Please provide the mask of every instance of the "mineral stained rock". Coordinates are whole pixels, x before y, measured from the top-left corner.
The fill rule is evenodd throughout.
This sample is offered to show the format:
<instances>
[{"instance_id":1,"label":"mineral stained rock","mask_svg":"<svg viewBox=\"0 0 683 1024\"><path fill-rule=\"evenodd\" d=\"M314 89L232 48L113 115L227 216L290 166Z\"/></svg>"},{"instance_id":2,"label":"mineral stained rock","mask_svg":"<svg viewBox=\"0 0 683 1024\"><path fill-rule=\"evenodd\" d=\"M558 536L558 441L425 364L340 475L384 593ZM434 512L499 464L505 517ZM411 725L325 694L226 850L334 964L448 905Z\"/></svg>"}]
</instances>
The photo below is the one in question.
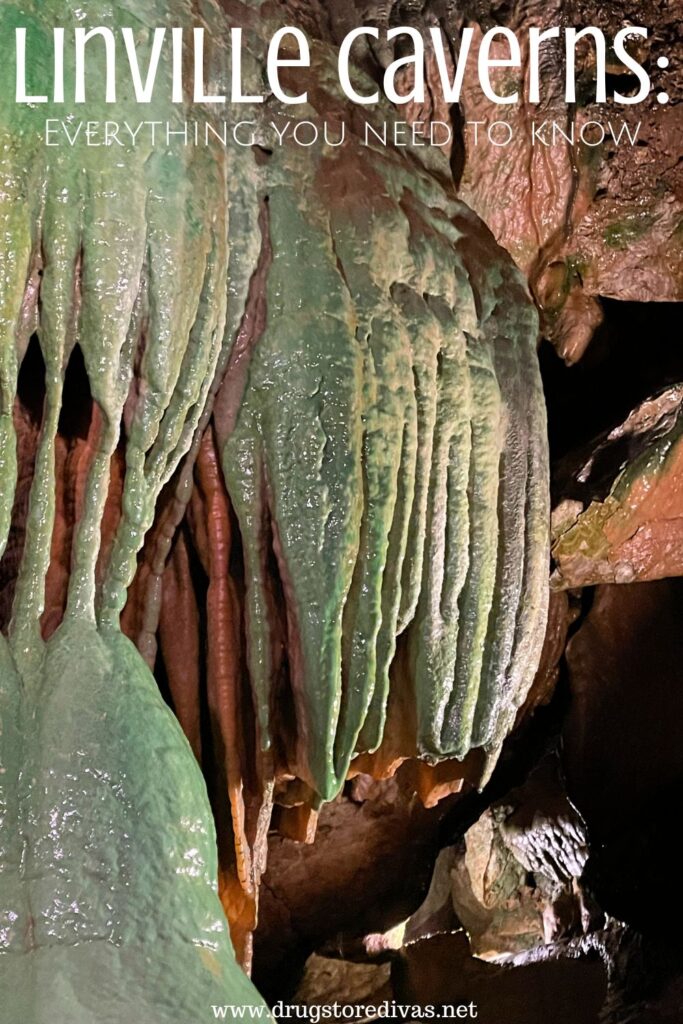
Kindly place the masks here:
<instances>
[{"instance_id":1,"label":"mineral stained rock","mask_svg":"<svg viewBox=\"0 0 683 1024\"><path fill-rule=\"evenodd\" d=\"M227 239L223 160L205 150L167 152L141 146L116 159L98 149L49 151L43 144L37 110L15 107L8 63L3 65L0 107L2 262L0 302L1 456L0 544L4 548L11 527L17 470L14 410L18 368L35 333L44 365L44 397L21 544L14 546L17 574L7 635L0 638L0 1005L31 1024L57 1020L132 1019L161 1024L194 1018L200 1006L229 1002L264 1006L235 960L217 891L215 833L205 787L187 742L136 648L120 632L118 621L145 532L151 526L159 494L192 444L204 414L221 351L226 303ZM92 396L87 445L82 447L63 607L43 616L55 528L59 440L71 413L64 377L77 346ZM53 27L69 18L60 2L2 5L0 35L13 38L15 25L31 26L33 68L41 68ZM109 546L102 545L102 524L118 445L126 452L118 518ZM127 5L90 4L88 14L97 23L116 27L132 15ZM168 5L150 2L135 11L142 27L160 24L168 15ZM155 100L149 115L176 123L182 111ZM92 115L112 116L100 100L92 99ZM133 106L122 98L116 114L130 118Z\"/></svg>"},{"instance_id":2,"label":"mineral stained rock","mask_svg":"<svg viewBox=\"0 0 683 1024\"><path fill-rule=\"evenodd\" d=\"M421 4L392 0L329 1L310 5L311 29L339 40L357 18L382 29L405 24L423 35L428 54L426 103L402 106L402 115L425 134L422 159L458 188L458 195L480 216L527 276L542 315L543 329L565 361L579 361L602 317L598 296L636 302L680 300L683 296L683 177L679 157L683 135L683 82L679 61L673 60L683 8L680 0L662 4L631 0L602 4L586 0L475 0L426 0ZM649 71L654 89L642 104L595 103L595 51L587 39L577 49L578 101L570 106L565 101L563 44L556 38L541 43L542 103L528 104L528 29L562 25L598 26L609 40L627 24L647 26L649 39L631 39L630 48ZM493 68L490 80L499 96L519 92L519 103L497 104L484 95L477 82L478 47L485 31L502 24L519 34L522 68ZM431 51L429 31L439 26L449 54L459 56L462 30L466 25L474 33L459 103L449 111L443 102L436 62ZM401 38L393 43L370 41L363 55L364 68L376 75L400 54ZM453 128L452 150L429 147L429 119L439 119ZM607 71L626 95L631 87L626 69L607 50ZM502 37L491 46L491 56L508 59L511 51ZM301 9L296 0L288 0L293 16ZM666 90L667 103L658 103L658 89ZM662 71L656 61L664 56L669 63ZM453 77L453 60L447 59L449 74Z\"/></svg>"},{"instance_id":3,"label":"mineral stained rock","mask_svg":"<svg viewBox=\"0 0 683 1024\"><path fill-rule=\"evenodd\" d=\"M604 500L592 500L584 510L582 501L568 497L554 512L554 539L552 552L556 567L550 584L556 588L568 588L603 583L627 583L683 575L683 386L677 385L641 405L600 443L577 472L567 488L568 493L582 495L605 486L612 473L613 481Z\"/></svg>"},{"instance_id":4,"label":"mineral stained rock","mask_svg":"<svg viewBox=\"0 0 683 1024\"><path fill-rule=\"evenodd\" d=\"M7 636L2 638L2 839L3 986L23 993L22 1017L41 1023L55 1012L54 977L60 1013L84 1022L103 998L159 1024L191 1015L200 1003L259 1002L233 958L215 886L218 871L240 955L246 962L273 796L281 794L283 831L310 839L320 805L340 792L355 757L379 751L396 688L409 708L410 733L397 757L449 763L446 776L422 781L427 792L451 790L471 751L489 772L533 680L544 632L547 600L548 478L545 412L535 349L539 322L522 276L476 216L406 154L364 146L352 130L339 148L267 147L265 125L290 116L270 97L258 112L254 148L134 145L114 159L99 147L46 149L40 134L52 107L15 109L8 68L1 69L2 90L1 473L0 541L7 542ZM230 57L222 43L232 22L245 26L244 79L259 82L270 6L255 2L223 10L208 1L200 18L213 42L207 76L219 89ZM306 116L315 124L355 120L334 82L334 50L322 42L314 48ZM48 61L51 25L64 22L61 5L51 2L3 6L1 32L28 25L36 70ZM134 105L122 81L114 110L104 105L104 65L95 58L89 116L134 121ZM217 821L233 847L216 864L212 816L193 753L219 767L209 786ZM188 111L169 102L168 59L147 117L176 127ZM44 398L27 408L20 393L20 366L29 355L44 375ZM168 692L192 747L165 708L148 669L157 663L159 632ZM141 35L168 19L167 5L150 1L134 9ZM126 2L87 12L97 23L119 29L133 13ZM193 554L206 577L204 607L190 587ZM87 394L83 423L72 412L74 374ZM196 670L204 612L208 639L206 677ZM181 675L176 628L192 639L182 654L196 665ZM209 728L198 713L197 695L207 687ZM191 12L180 0L173 8L180 21ZM67 59L67 92L75 74Z\"/></svg>"},{"instance_id":5,"label":"mineral stained rock","mask_svg":"<svg viewBox=\"0 0 683 1024\"><path fill-rule=\"evenodd\" d=\"M354 754L377 749L383 737L397 636L405 634L417 715L417 755L464 758L471 749L485 747L493 760L531 683L545 624L547 480L545 417L534 348L538 322L520 277L477 219L417 166L350 136L342 149L278 146L262 166L261 260L266 313L252 318L217 402L216 417L226 483L244 538L249 666L263 744L273 744L278 730L270 623L272 550L286 616L288 669L296 717L294 733L285 739L289 767L324 800L339 792ZM330 52L322 44L314 55L310 80L312 121L331 117L341 103L333 90Z\"/></svg>"},{"instance_id":6,"label":"mineral stained rock","mask_svg":"<svg viewBox=\"0 0 683 1024\"><path fill-rule=\"evenodd\" d=\"M567 798L557 775L557 759L552 755L543 760L522 786L512 790L490 807L469 828L458 845L446 847L439 853L427 898L405 926L405 946L431 935L466 930L472 954L485 959L521 954L538 947L582 934L583 896L578 886L588 853L584 824Z\"/></svg>"}]
</instances>

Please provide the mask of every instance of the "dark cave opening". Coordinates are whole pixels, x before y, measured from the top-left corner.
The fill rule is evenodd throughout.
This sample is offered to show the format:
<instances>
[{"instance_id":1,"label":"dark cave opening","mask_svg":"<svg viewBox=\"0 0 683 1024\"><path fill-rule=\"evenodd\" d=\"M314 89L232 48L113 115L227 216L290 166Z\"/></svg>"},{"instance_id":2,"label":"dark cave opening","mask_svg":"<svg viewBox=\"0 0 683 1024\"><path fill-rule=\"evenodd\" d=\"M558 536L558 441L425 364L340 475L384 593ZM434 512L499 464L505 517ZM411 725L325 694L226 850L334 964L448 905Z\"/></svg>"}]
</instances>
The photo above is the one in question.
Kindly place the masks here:
<instances>
[{"instance_id":1,"label":"dark cave opening","mask_svg":"<svg viewBox=\"0 0 683 1024\"><path fill-rule=\"evenodd\" d=\"M601 298L604 317L582 359L569 367L558 357L550 342L543 340L539 354L547 401L551 460L553 464L590 442L623 420L636 405L668 386L683 380L683 347L678 343L680 307L677 303L629 302Z\"/></svg>"},{"instance_id":2,"label":"dark cave opening","mask_svg":"<svg viewBox=\"0 0 683 1024\"><path fill-rule=\"evenodd\" d=\"M35 333L31 338L19 368L13 414L16 443L18 473L11 518L11 524L6 547L0 563L0 629L5 633L10 622L18 572L24 549L30 494L40 433L44 415L46 391L46 368L38 337Z\"/></svg>"},{"instance_id":3,"label":"dark cave opening","mask_svg":"<svg viewBox=\"0 0 683 1024\"><path fill-rule=\"evenodd\" d=\"M58 430L59 434L67 440L86 439L90 429L92 414L92 399L90 385L81 346L76 343L71 353L65 375L62 402Z\"/></svg>"}]
</instances>

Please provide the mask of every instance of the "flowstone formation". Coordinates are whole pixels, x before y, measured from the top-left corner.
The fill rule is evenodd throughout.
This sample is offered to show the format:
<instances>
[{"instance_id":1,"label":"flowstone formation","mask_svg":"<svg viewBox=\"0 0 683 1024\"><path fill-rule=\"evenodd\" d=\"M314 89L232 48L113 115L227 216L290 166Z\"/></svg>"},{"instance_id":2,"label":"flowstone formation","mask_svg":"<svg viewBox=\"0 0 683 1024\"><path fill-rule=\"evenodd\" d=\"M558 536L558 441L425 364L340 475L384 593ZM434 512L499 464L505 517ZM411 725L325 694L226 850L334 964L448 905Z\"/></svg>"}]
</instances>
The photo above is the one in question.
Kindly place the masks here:
<instances>
[{"instance_id":1,"label":"flowstone formation","mask_svg":"<svg viewBox=\"0 0 683 1024\"><path fill-rule=\"evenodd\" d=\"M267 124L291 117L271 99L254 113L255 145L45 149L40 133L51 108L18 110L7 70L2 72L2 450L3 604L9 612L2 650L0 987L26 1021L52 1021L56 1012L85 1024L107 1004L114 1019L193 1020L200 1006L260 1001L234 960L215 886L218 874L239 957L246 963L272 800L304 816L335 796L358 765L449 762L449 778L486 779L534 678L545 626L548 583L548 479L545 413L536 356L537 316L521 276L478 219L411 157L363 145L351 129L340 147L266 146ZM355 125L334 85L334 50L315 44L303 118ZM29 24L35 74L45 65L48 28L63 23L62 4L4 5L1 33ZM208 80L221 92L229 68L228 21L216 5L204 3L202 18L178 1L172 15L180 23L202 21L212 42ZM170 19L167 3L89 7L88 21L117 29L135 19L139 40ZM246 26L245 80L256 87L269 26L258 3L230 6L230 23ZM115 108L103 106L104 68L94 49L89 118L139 121L123 79ZM178 126L190 111L163 101L170 62L161 62L159 93L144 118ZM205 608L200 611L192 584L192 548L205 575ZM207 793L192 751L205 768L219 833L219 862ZM149 667L155 669L191 745L162 700ZM26 378L25 367L44 371L44 395ZM199 712L201 686L208 692L208 724Z\"/></svg>"},{"instance_id":2,"label":"flowstone formation","mask_svg":"<svg viewBox=\"0 0 683 1024\"><path fill-rule=\"evenodd\" d=\"M18 567L9 624L0 644L1 783L0 796L0 1002L5 1020L91 1022L97 1019L167 1022L193 1019L200 1006L229 1002L260 1004L260 999L236 963L217 892L215 835L204 784L188 745L140 655L119 629L119 618L145 532L152 524L157 499L199 430L222 349L227 279L225 172L221 156L201 150L173 154L141 148L114 156L100 150L55 152L42 146L40 119L50 112L15 108L7 69L2 81L2 441L2 547L8 541L17 481L18 370L35 333L44 365L44 394L25 521L9 545ZM63 549L64 538L56 516L56 466L70 414L64 378L77 346L92 396L85 453L73 491L73 531L66 544L68 579L59 629L42 618L54 542ZM31 28L33 69L41 69L53 26L64 20L64 5L41 3L2 6L1 36L11 38L18 24ZM102 529L116 448L125 452L125 478L115 528L105 544ZM106 4L87 11L97 24L127 24L132 12L121 3L113 14ZM145 24L156 25L168 14L166 4L145 4ZM156 102L153 116L176 121L181 113ZM116 113L131 117L132 105L122 97Z\"/></svg>"},{"instance_id":3,"label":"flowstone formation","mask_svg":"<svg viewBox=\"0 0 683 1024\"><path fill-rule=\"evenodd\" d=\"M290 681L296 717L289 765L323 800L335 796L346 777L352 755L378 749L384 733L398 636L402 640L415 708L417 753L432 759L463 758L474 748L485 748L494 759L533 678L544 627L547 513L544 412L535 359L536 316L515 271L468 210L448 199L419 171L350 141L340 154L293 148L274 154L263 180L269 202L262 232L273 254L265 283L266 319L250 342L248 377L239 400L233 394L217 407L217 423L225 476L244 539L250 674L262 738L282 732L274 686L267 546L271 544L281 585Z\"/></svg>"}]
</instances>

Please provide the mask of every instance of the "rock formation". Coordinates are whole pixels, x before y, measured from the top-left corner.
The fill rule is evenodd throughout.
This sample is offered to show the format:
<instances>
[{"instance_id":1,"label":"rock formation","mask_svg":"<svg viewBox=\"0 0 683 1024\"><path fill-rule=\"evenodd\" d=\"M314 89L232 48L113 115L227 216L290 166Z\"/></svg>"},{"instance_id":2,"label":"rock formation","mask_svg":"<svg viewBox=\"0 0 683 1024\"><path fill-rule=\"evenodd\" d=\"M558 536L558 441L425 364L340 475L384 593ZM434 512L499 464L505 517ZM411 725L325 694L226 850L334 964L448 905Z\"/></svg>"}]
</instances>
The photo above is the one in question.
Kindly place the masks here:
<instances>
[{"instance_id":1,"label":"rock formation","mask_svg":"<svg viewBox=\"0 0 683 1024\"><path fill-rule=\"evenodd\" d=\"M89 5L88 21L117 28L135 18L142 32L173 17L204 25L209 89L225 91L232 26L243 26L242 72L245 89L263 92L266 39L284 23L302 26L311 40L311 69L282 70L282 83L310 93L298 115L342 144L297 146L285 130L293 113L271 93L251 112L254 145L155 146L148 140L111 152L86 146L44 147L41 130L54 105L16 108L9 68L1 69L0 496L0 994L23 1021L94 1020L105 1002L117 1019L195 1020L198 1005L262 1002L237 960L268 999L478 1003L480 1020L673 1024L681 1005L676 908L659 900L673 875L670 803L681 777L677 689L681 507L681 360L673 350L682 268L679 66L666 71L667 105L652 96L636 110L595 104L591 47L579 50L580 100L565 105L562 54L551 41L542 51L545 103L495 107L471 82L451 110L440 100L431 52L425 106L354 108L335 83L336 47L355 24L439 29L453 61L464 26L474 28L474 50L490 25L598 24L608 35L630 22L652 27L638 54L656 81L659 55L672 55L679 4L537 2L214 0L201 4L145 2ZM46 0L2 6L2 36L30 21L32 70L47 65L51 26L64 18L64 4ZM421 126L435 119L453 128L451 147L365 145L364 124ZM380 40L356 51L356 82L368 89L400 51ZM93 82L88 117L140 120L122 80L114 108L103 103L104 79ZM162 88L145 116L178 129L197 112ZM534 144L529 126L543 119L564 129L556 145ZM496 121L511 126L511 146L495 146L485 132ZM216 108L206 102L200 116L221 134ZM596 126L626 125L594 146ZM173 69L165 57L158 72L167 87Z\"/></svg>"}]
</instances>

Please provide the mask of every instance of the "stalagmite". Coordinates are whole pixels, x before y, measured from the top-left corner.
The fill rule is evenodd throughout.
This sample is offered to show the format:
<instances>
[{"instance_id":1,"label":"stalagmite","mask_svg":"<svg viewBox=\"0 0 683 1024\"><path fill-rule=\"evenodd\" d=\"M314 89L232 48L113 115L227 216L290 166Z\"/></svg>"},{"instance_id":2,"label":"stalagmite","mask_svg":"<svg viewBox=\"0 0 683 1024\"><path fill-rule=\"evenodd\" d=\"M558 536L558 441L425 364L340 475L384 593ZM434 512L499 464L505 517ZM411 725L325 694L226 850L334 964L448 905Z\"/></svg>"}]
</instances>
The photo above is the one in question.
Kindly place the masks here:
<instances>
[{"instance_id":1,"label":"stalagmite","mask_svg":"<svg viewBox=\"0 0 683 1024\"><path fill-rule=\"evenodd\" d=\"M97 150L56 153L42 147L38 112L2 102L1 294L2 424L2 547L10 529L16 472L12 417L18 370L30 332L36 333L45 368L45 399L21 561L7 637L0 638L0 818L0 1003L29 1024L66 1019L84 1024L105 1014L157 1024L195 1017L199 1007L228 1002L263 1005L235 960L219 898L214 827L203 781L190 749L140 655L119 630L119 617L145 533L152 526L158 495L192 445L220 359L226 316L228 257L225 159L207 150L172 152L137 148L115 157ZM93 434L74 533L64 619L45 642L41 628L55 516L55 460L67 365L78 345L93 400ZM39 63L50 26L64 17L63 3L4 4L0 17L3 38L17 20L32 21L32 60ZM126 466L118 524L104 564L98 564L112 463L122 433ZM103 22L131 17L124 4L88 12ZM141 13L149 26L168 16L168 5L148 2ZM174 122L180 116L166 104L154 104L149 113ZM123 117L132 104L122 101L116 113Z\"/></svg>"}]
</instances>

